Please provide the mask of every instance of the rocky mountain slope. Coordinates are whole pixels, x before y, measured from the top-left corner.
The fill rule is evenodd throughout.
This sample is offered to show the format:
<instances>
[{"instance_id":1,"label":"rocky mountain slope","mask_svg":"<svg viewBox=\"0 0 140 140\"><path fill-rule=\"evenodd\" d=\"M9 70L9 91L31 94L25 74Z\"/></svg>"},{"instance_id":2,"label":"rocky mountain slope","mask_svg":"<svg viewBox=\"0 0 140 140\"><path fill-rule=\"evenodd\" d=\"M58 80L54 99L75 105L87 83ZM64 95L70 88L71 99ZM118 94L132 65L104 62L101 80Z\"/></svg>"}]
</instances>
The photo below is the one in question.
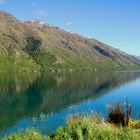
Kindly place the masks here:
<instances>
[{"instance_id":1,"label":"rocky mountain slope","mask_svg":"<svg viewBox=\"0 0 140 140\"><path fill-rule=\"evenodd\" d=\"M33 20L25 22L21 22L11 15L0 10L0 70L6 70L4 69L13 70L31 70L38 69L57 70L66 69L73 70L71 69L81 70L83 69L88 70L119 69L121 68L136 67L140 65L140 62L136 58L121 51L117 49L111 47L101 42L94 39L90 39L77 34L65 31L59 28L45 23L37 20Z\"/></svg>"}]
</instances>

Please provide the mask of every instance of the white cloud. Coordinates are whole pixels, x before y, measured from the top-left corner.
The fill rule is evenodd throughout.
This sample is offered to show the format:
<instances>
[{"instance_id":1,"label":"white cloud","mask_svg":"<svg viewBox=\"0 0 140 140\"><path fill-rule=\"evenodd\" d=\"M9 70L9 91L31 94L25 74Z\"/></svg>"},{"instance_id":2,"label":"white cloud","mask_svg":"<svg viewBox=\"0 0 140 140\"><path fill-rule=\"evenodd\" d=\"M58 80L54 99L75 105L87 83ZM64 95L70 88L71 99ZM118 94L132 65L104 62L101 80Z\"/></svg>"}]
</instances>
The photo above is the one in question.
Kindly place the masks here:
<instances>
[{"instance_id":1,"label":"white cloud","mask_svg":"<svg viewBox=\"0 0 140 140\"><path fill-rule=\"evenodd\" d=\"M38 16L43 17L47 16L47 12L44 10L36 10L35 12Z\"/></svg>"},{"instance_id":2,"label":"white cloud","mask_svg":"<svg viewBox=\"0 0 140 140\"><path fill-rule=\"evenodd\" d=\"M0 3L3 4L4 4L5 0L0 0Z\"/></svg>"},{"instance_id":3,"label":"white cloud","mask_svg":"<svg viewBox=\"0 0 140 140\"><path fill-rule=\"evenodd\" d=\"M72 25L72 22L67 22L66 25Z\"/></svg>"}]
</instances>

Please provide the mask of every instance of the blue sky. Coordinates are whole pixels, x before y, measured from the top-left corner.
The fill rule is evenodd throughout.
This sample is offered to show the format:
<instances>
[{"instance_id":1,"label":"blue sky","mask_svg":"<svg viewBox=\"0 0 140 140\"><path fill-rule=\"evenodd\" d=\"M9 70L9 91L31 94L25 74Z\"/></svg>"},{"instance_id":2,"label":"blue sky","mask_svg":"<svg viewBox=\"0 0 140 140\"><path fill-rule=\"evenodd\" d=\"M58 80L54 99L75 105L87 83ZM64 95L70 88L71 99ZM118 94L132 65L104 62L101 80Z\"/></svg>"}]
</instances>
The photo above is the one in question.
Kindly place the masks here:
<instances>
[{"instance_id":1,"label":"blue sky","mask_svg":"<svg viewBox=\"0 0 140 140\"><path fill-rule=\"evenodd\" d=\"M66 30L71 30L75 32L79 33L85 36L97 39L114 47L118 48L131 54L140 55L140 0L0 0L0 9L9 12L15 16L19 19L23 21L31 19L39 19L43 20L48 23L58 26Z\"/></svg>"}]
</instances>

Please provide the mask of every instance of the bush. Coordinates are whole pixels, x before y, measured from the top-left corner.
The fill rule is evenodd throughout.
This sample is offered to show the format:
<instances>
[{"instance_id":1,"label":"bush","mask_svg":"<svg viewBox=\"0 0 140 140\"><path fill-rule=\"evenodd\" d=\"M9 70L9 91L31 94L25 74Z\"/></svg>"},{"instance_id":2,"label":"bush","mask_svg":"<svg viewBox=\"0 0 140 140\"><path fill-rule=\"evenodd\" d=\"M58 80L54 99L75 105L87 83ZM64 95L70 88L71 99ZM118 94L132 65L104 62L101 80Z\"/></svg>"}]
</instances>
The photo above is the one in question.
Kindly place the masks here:
<instances>
[{"instance_id":1,"label":"bush","mask_svg":"<svg viewBox=\"0 0 140 140\"><path fill-rule=\"evenodd\" d=\"M120 126L124 127L128 126L130 120L131 110L131 106L129 105L127 99L126 102L126 107L125 111L119 102L109 108L108 122L112 124L116 124L115 125L120 127Z\"/></svg>"},{"instance_id":2,"label":"bush","mask_svg":"<svg viewBox=\"0 0 140 140\"><path fill-rule=\"evenodd\" d=\"M113 125L102 122L103 121L96 116L83 116L77 115L79 116L70 117L68 120L66 127L64 128L59 129L56 134L53 140L139 140L140 138L132 129L128 127L124 128L120 128L116 127ZM99 122L100 120L100 124Z\"/></svg>"}]
</instances>

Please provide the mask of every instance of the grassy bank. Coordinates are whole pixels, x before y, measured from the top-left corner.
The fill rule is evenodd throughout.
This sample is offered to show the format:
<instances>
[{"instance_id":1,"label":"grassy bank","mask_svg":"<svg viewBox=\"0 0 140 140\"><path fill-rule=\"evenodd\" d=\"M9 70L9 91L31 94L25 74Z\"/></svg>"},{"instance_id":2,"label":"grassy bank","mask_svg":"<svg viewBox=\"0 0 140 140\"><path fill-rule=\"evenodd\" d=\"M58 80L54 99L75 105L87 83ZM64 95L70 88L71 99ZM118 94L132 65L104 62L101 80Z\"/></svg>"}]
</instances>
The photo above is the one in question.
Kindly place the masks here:
<instances>
[{"instance_id":1,"label":"grassy bank","mask_svg":"<svg viewBox=\"0 0 140 140\"><path fill-rule=\"evenodd\" d=\"M98 116L85 116L77 115L77 116L69 118L65 127L62 127L58 128L55 134L50 136L40 134L40 133L34 130L25 130L27 131L23 133L23 132L10 135L10 136L3 138L3 140L140 140L140 136L138 132L136 130L129 126L127 127L117 127L114 125L109 124L100 119Z\"/></svg>"},{"instance_id":2,"label":"grassy bank","mask_svg":"<svg viewBox=\"0 0 140 140\"><path fill-rule=\"evenodd\" d=\"M126 98L125 109L123 107L119 102L115 104L110 106L109 108L108 119L102 118L97 114L95 113L92 115L84 115L78 114L74 116L70 116L67 121L66 125L63 127L58 128L54 134L49 136L40 134L40 133L35 130L26 130L25 132L21 132L13 134L2 139L3 140L140 140L140 121L136 120L135 121L130 119L131 115L131 107Z\"/></svg>"}]
</instances>

